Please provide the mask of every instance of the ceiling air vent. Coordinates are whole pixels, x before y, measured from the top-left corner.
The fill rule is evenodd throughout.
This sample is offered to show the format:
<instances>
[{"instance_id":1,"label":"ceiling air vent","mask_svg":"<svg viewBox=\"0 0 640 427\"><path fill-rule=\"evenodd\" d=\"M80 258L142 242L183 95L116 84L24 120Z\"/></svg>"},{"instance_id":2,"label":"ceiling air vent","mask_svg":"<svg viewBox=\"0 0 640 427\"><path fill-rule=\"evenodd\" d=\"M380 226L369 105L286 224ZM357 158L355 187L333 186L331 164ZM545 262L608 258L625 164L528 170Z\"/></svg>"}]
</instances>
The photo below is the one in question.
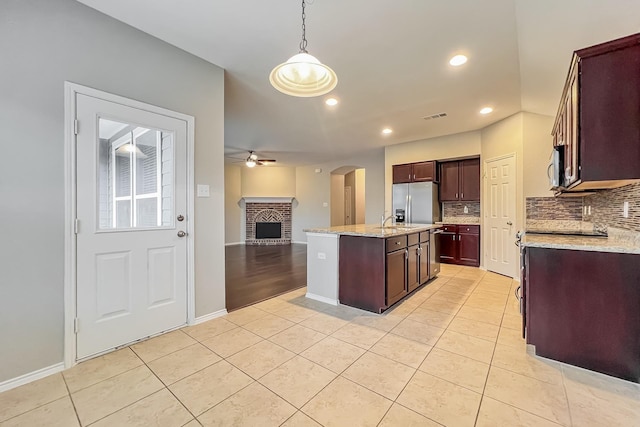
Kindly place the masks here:
<instances>
[{"instance_id":1,"label":"ceiling air vent","mask_svg":"<svg viewBox=\"0 0 640 427\"><path fill-rule=\"evenodd\" d=\"M429 120L442 118L447 117L447 113L445 112L441 113L439 113L423 117L424 120Z\"/></svg>"}]
</instances>

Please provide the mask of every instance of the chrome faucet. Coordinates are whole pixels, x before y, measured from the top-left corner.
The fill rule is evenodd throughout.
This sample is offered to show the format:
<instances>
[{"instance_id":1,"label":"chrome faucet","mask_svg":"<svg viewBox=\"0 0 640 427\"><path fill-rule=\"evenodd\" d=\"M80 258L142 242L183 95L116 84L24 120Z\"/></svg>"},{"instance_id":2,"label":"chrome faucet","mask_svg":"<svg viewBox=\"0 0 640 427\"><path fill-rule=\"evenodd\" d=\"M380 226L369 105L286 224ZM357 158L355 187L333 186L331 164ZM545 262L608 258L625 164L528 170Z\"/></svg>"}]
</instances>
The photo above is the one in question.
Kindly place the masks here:
<instances>
[{"instance_id":1,"label":"chrome faucet","mask_svg":"<svg viewBox=\"0 0 640 427\"><path fill-rule=\"evenodd\" d=\"M382 214L381 217L381 228L384 228L386 223L389 219L393 219L394 217L394 215L391 215L385 218L384 214Z\"/></svg>"}]
</instances>

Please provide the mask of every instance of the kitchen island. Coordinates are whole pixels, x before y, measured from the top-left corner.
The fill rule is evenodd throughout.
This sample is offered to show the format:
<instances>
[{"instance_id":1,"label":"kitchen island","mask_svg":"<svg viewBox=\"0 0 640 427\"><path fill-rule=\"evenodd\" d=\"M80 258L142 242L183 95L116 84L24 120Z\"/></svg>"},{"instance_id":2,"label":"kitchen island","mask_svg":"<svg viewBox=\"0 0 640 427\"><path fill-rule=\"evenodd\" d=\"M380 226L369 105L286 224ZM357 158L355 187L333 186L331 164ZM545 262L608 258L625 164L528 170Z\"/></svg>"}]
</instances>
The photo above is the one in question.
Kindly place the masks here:
<instances>
[{"instance_id":1,"label":"kitchen island","mask_svg":"<svg viewBox=\"0 0 640 427\"><path fill-rule=\"evenodd\" d=\"M325 228L305 229L308 244L307 253L307 297L335 305L339 303L378 313L383 312L434 277L439 271L439 259L438 240L435 236L442 226L430 224L400 224L382 227L377 224L358 224Z\"/></svg>"}]
</instances>

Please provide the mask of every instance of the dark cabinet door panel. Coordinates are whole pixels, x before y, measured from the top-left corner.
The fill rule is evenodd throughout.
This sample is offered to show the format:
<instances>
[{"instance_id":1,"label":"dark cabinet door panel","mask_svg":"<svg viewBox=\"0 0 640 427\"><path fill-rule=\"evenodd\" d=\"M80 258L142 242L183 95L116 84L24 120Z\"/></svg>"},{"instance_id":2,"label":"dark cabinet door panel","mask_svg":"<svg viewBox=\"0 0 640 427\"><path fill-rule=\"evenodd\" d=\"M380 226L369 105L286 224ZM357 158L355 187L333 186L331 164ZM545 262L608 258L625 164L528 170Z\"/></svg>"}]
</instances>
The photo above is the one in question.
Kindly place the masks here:
<instances>
[{"instance_id":1,"label":"dark cabinet door panel","mask_svg":"<svg viewBox=\"0 0 640 427\"><path fill-rule=\"evenodd\" d=\"M536 354L546 357L640 383L640 289L640 255L541 248L526 248L526 270L527 342L536 346Z\"/></svg>"},{"instance_id":2,"label":"dark cabinet door panel","mask_svg":"<svg viewBox=\"0 0 640 427\"><path fill-rule=\"evenodd\" d=\"M473 266L479 266L479 234L472 234L460 233L458 242L459 258L460 265L461 264Z\"/></svg>"},{"instance_id":3,"label":"dark cabinet door panel","mask_svg":"<svg viewBox=\"0 0 640 427\"><path fill-rule=\"evenodd\" d=\"M436 162L434 161L428 161L426 162L421 162L412 164L413 174L413 178L412 176L414 182L431 181L436 181L436 175L435 177L436 170L435 166Z\"/></svg>"},{"instance_id":4,"label":"dark cabinet door panel","mask_svg":"<svg viewBox=\"0 0 640 427\"><path fill-rule=\"evenodd\" d=\"M480 159L469 159L467 160L463 160L459 162L460 166L460 200L469 201L480 201Z\"/></svg>"},{"instance_id":5,"label":"dark cabinet door panel","mask_svg":"<svg viewBox=\"0 0 640 427\"><path fill-rule=\"evenodd\" d=\"M419 261L419 283L422 284L428 281L430 276L430 272L429 270L430 264L429 241L420 244Z\"/></svg>"},{"instance_id":6,"label":"dark cabinet door panel","mask_svg":"<svg viewBox=\"0 0 640 427\"><path fill-rule=\"evenodd\" d=\"M408 260L407 264L408 269L407 276L407 282L408 292L410 292L417 288L420 284L420 276L419 269L420 265L419 258L419 246L415 245L408 248Z\"/></svg>"},{"instance_id":7,"label":"dark cabinet door panel","mask_svg":"<svg viewBox=\"0 0 640 427\"><path fill-rule=\"evenodd\" d=\"M404 164L400 165L392 165L393 179L393 184L402 183L408 183L412 181L412 164Z\"/></svg>"},{"instance_id":8,"label":"dark cabinet door panel","mask_svg":"<svg viewBox=\"0 0 640 427\"><path fill-rule=\"evenodd\" d=\"M459 182L458 161L452 162L444 162L440 164L440 183L439 196L441 201L455 201L459 200Z\"/></svg>"},{"instance_id":9,"label":"dark cabinet door panel","mask_svg":"<svg viewBox=\"0 0 640 427\"><path fill-rule=\"evenodd\" d=\"M444 262L454 262L457 258L458 244L457 237L457 233L453 232L444 232L437 235L440 241L440 260Z\"/></svg>"},{"instance_id":10,"label":"dark cabinet door panel","mask_svg":"<svg viewBox=\"0 0 640 427\"><path fill-rule=\"evenodd\" d=\"M399 300L407 293L406 288L407 269L406 254L406 250L399 250L399 251L388 253L386 259L386 300L387 306L391 305Z\"/></svg>"}]
</instances>

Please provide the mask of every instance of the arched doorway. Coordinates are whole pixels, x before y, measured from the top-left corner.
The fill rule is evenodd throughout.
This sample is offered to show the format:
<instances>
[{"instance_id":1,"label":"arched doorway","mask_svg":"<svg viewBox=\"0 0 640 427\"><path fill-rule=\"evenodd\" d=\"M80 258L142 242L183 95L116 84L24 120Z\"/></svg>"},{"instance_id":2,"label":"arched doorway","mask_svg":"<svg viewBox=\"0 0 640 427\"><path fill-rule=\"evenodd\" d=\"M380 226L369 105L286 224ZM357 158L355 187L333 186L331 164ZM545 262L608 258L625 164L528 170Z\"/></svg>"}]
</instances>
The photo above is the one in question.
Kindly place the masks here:
<instances>
[{"instance_id":1,"label":"arched doorway","mask_svg":"<svg viewBox=\"0 0 640 427\"><path fill-rule=\"evenodd\" d=\"M365 224L365 169L357 166L349 165L337 168L331 172L331 226L336 226L354 224Z\"/></svg>"}]
</instances>

